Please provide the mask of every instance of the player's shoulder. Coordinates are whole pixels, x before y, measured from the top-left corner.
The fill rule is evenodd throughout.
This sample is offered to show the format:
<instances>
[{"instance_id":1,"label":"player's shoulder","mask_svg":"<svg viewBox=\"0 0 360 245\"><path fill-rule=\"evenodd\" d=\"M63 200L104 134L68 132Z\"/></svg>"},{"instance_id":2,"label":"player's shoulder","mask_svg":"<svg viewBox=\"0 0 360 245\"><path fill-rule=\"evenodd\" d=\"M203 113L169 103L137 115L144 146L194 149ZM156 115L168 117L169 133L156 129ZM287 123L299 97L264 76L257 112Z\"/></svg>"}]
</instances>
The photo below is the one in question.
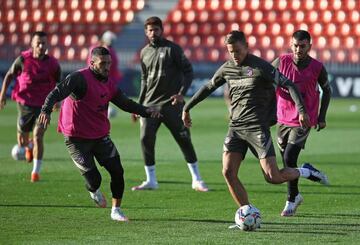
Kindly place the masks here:
<instances>
[{"instance_id":1,"label":"player's shoulder","mask_svg":"<svg viewBox=\"0 0 360 245\"><path fill-rule=\"evenodd\" d=\"M270 63L262 58L257 56L253 54L248 54L247 58L246 56L246 61L248 64L252 64L254 66L260 66L260 67L265 65L269 65Z\"/></svg>"},{"instance_id":2,"label":"player's shoulder","mask_svg":"<svg viewBox=\"0 0 360 245\"><path fill-rule=\"evenodd\" d=\"M77 70L75 71L74 71L70 73L66 76L66 79L73 80L85 79L84 78L83 70Z\"/></svg>"}]
</instances>

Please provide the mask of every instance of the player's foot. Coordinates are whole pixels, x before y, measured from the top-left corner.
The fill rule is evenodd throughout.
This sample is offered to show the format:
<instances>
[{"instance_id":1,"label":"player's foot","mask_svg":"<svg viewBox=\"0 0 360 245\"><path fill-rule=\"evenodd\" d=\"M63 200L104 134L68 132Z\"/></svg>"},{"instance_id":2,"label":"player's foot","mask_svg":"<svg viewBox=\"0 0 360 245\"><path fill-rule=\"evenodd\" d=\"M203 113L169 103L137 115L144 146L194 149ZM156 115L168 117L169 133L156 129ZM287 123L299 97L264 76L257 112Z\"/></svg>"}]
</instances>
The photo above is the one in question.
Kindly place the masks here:
<instances>
[{"instance_id":1,"label":"player's foot","mask_svg":"<svg viewBox=\"0 0 360 245\"><path fill-rule=\"evenodd\" d=\"M192 184L192 189L196 190L194 191L204 192L208 192L209 190L209 189L205 183L204 181L200 180L196 181L193 181Z\"/></svg>"},{"instance_id":2,"label":"player's foot","mask_svg":"<svg viewBox=\"0 0 360 245\"><path fill-rule=\"evenodd\" d=\"M153 182L144 181L141 185L132 187L131 189L132 191L141 190L153 190L158 189L158 184L157 182Z\"/></svg>"},{"instance_id":3,"label":"player's foot","mask_svg":"<svg viewBox=\"0 0 360 245\"><path fill-rule=\"evenodd\" d=\"M31 182L38 182L40 179L40 175L37 173L32 173L31 176Z\"/></svg>"},{"instance_id":4,"label":"player's foot","mask_svg":"<svg viewBox=\"0 0 360 245\"><path fill-rule=\"evenodd\" d=\"M125 222L129 221L129 220L121 210L120 208L116 208L111 211L111 219L116 221Z\"/></svg>"},{"instance_id":5,"label":"player's foot","mask_svg":"<svg viewBox=\"0 0 360 245\"><path fill-rule=\"evenodd\" d=\"M308 179L315 182L318 182L324 185L329 185L328 177L323 173L314 167L309 163L305 163L300 167L305 168L306 168L310 170L310 177L309 175Z\"/></svg>"},{"instance_id":6,"label":"player's foot","mask_svg":"<svg viewBox=\"0 0 360 245\"><path fill-rule=\"evenodd\" d=\"M105 196L101 193L99 189L97 191L93 192L89 192L90 194L91 199L93 199L97 206L102 208L106 208L107 203L106 202Z\"/></svg>"},{"instance_id":7,"label":"player's foot","mask_svg":"<svg viewBox=\"0 0 360 245\"><path fill-rule=\"evenodd\" d=\"M286 204L281 214L281 216L286 217L294 216L299 205L303 202L303 198L300 193L295 197L295 201L294 202L286 201Z\"/></svg>"},{"instance_id":8,"label":"player's foot","mask_svg":"<svg viewBox=\"0 0 360 245\"><path fill-rule=\"evenodd\" d=\"M32 148L26 147L25 150L25 160L30 163L31 161L32 163L33 157L33 152Z\"/></svg>"}]
</instances>

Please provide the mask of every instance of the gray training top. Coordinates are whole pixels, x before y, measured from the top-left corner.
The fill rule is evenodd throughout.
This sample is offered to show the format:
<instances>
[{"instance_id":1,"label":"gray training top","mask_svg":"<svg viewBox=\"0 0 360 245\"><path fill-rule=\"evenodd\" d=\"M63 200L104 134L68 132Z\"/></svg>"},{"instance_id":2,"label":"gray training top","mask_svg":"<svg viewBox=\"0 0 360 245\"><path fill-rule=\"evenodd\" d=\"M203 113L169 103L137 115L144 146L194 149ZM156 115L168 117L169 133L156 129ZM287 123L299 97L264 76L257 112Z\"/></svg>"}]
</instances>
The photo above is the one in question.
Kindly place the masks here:
<instances>
[{"instance_id":1,"label":"gray training top","mask_svg":"<svg viewBox=\"0 0 360 245\"><path fill-rule=\"evenodd\" d=\"M193 70L191 64L184 54L180 46L168 40L163 38L157 44L151 43L143 48L140 55L142 72L141 79L141 90L139 98L139 103L148 106L161 106L167 104L171 101L170 97L176 94L180 94L185 95L193 79Z\"/></svg>"},{"instance_id":2,"label":"gray training top","mask_svg":"<svg viewBox=\"0 0 360 245\"><path fill-rule=\"evenodd\" d=\"M300 94L294 85L292 81L289 80L275 68L271 64L260 58L249 53L239 67L231 60L224 63L216 72L210 81L197 92L184 107L184 111L188 111L194 106L208 96L219 87L226 83L229 85L229 95L231 102L231 113L229 126L241 129L257 129L263 126L268 127L276 123L276 100L274 84L287 88L298 109L302 113L306 111Z\"/></svg>"}]
</instances>

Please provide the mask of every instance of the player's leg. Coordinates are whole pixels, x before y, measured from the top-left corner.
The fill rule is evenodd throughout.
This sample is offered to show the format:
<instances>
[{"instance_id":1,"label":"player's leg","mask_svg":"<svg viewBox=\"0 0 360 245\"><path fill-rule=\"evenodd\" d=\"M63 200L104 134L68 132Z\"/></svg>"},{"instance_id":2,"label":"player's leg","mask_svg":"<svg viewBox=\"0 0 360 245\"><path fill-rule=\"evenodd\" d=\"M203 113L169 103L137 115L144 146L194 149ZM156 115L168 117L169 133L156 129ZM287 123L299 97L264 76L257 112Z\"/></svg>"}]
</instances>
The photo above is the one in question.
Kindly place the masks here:
<instances>
[{"instance_id":1,"label":"player's leg","mask_svg":"<svg viewBox=\"0 0 360 245\"><path fill-rule=\"evenodd\" d=\"M247 132L245 136L248 143L253 154L259 158L262 169L262 171L267 182L275 184L279 184L282 183L299 178L299 170L292 168L284 168L280 170L277 165L276 160L275 152L271 137L270 130L266 128L261 127L256 130Z\"/></svg>"},{"instance_id":2,"label":"player's leg","mask_svg":"<svg viewBox=\"0 0 360 245\"><path fill-rule=\"evenodd\" d=\"M161 124L161 120L154 118L140 118L140 135L141 147L144 161L145 165L146 180L141 183L140 185L132 187L132 191L139 190L152 190L158 188L158 184L156 176L155 165L155 144L157 131Z\"/></svg>"},{"instance_id":3,"label":"player's leg","mask_svg":"<svg viewBox=\"0 0 360 245\"><path fill-rule=\"evenodd\" d=\"M241 163L243 159L243 155L241 153L237 152L232 152L224 151L223 154L222 165L223 163L222 169L222 173L224 177L228 187L228 189L233 199L239 207L244 205L248 205L249 201L247 193L245 188L238 177L238 174Z\"/></svg>"},{"instance_id":4,"label":"player's leg","mask_svg":"<svg viewBox=\"0 0 360 245\"><path fill-rule=\"evenodd\" d=\"M222 168L222 173L224 177L228 187L230 193L235 201L239 207L244 205L248 205L249 201L247 193L245 188L239 179L238 174L241 163L245 158L248 147L247 142L242 138L241 131L229 128L228 132L224 141L223 147Z\"/></svg>"},{"instance_id":5,"label":"player's leg","mask_svg":"<svg viewBox=\"0 0 360 245\"><path fill-rule=\"evenodd\" d=\"M35 118L31 107L22 105L18 103L17 106L18 113L17 124L17 138L18 146L24 148L25 150L25 160L26 160L31 163L32 157L32 145L31 147L29 146L30 142L30 132L31 132L35 122ZM30 157L26 157L28 155Z\"/></svg>"},{"instance_id":6,"label":"player's leg","mask_svg":"<svg viewBox=\"0 0 360 245\"><path fill-rule=\"evenodd\" d=\"M33 167L31 181L35 182L40 179L39 175L42 164L43 155L44 151L44 144L43 140L44 138L44 134L46 130L46 128L44 128L36 122L33 133L33 147L32 151L33 159Z\"/></svg>"},{"instance_id":7,"label":"player's leg","mask_svg":"<svg viewBox=\"0 0 360 245\"><path fill-rule=\"evenodd\" d=\"M97 168L94 160L94 156L92 150L95 144L94 140L88 140L70 137L65 137L65 144L70 155L75 165L79 170L85 180L85 186L89 193L91 197L98 207L106 208L106 200L104 196L100 190L101 181L102 181L101 175Z\"/></svg>"},{"instance_id":8,"label":"player's leg","mask_svg":"<svg viewBox=\"0 0 360 245\"><path fill-rule=\"evenodd\" d=\"M110 183L110 187L112 194L112 202L111 219L118 221L128 221L128 218L124 214L121 209L121 204L123 196L125 183L124 180L124 172L118 152L110 137L105 137L105 138L98 140L96 145L94 147L94 153L97 160L107 171L110 175L111 179Z\"/></svg>"},{"instance_id":9,"label":"player's leg","mask_svg":"<svg viewBox=\"0 0 360 245\"><path fill-rule=\"evenodd\" d=\"M175 140L179 146L183 154L188 166L192 179L192 189L202 192L206 192L209 190L205 183L202 179L200 173L196 153L191 139L190 130L184 126L183 122L181 119L182 109L182 105L176 105L174 106L168 106L163 108L163 112L164 111L162 120L164 124L170 131Z\"/></svg>"}]
</instances>

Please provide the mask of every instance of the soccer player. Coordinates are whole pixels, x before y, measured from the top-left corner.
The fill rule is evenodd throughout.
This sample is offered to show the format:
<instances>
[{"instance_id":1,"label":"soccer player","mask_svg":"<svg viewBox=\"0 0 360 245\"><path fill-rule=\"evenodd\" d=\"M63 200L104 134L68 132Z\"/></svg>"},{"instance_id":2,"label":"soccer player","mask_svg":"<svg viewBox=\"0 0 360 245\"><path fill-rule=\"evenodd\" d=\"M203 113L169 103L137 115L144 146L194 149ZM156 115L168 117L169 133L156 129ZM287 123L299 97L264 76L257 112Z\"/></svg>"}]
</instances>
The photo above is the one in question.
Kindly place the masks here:
<instances>
[{"instance_id":1,"label":"soccer player","mask_svg":"<svg viewBox=\"0 0 360 245\"><path fill-rule=\"evenodd\" d=\"M39 173L41 168L44 149L44 144L43 139L46 129L38 125L37 119L43 104L48 93L54 88L61 78L61 70L57 60L46 53L48 48L47 41L47 33L39 31L32 34L31 44L31 48L22 52L20 56L16 58L12 65L6 74L3 83L0 95L0 110L4 108L6 104L6 92L13 79L16 78L15 86L12 92L12 99L16 101L18 109L17 132L17 140L19 147L26 147L26 160L29 162L33 161L33 169L31 175L31 182L39 181L40 177ZM33 149L31 145L31 138L30 134L33 130Z\"/></svg>"},{"instance_id":2,"label":"soccer player","mask_svg":"<svg viewBox=\"0 0 360 245\"><path fill-rule=\"evenodd\" d=\"M106 200L100 190L101 176L96 166L94 158L108 171L111 177L110 185L112 194L112 204L111 219L118 221L127 221L128 219L123 213L120 208L124 189L124 183L123 170L119 154L109 135L110 127L110 123L107 117L108 105L110 101L120 108L128 112L135 113L145 117L157 117L161 116L157 110L140 105L126 97L121 90L116 87L116 82L108 78L111 64L111 57L109 51L103 47L97 47L92 50L91 55L92 59L89 67L72 73L53 90L48 95L42 108L39 118L39 122L45 127L49 124L50 120L51 108L55 103L64 99L60 113L58 125L58 131L64 135L66 146L74 163L85 179L87 188L91 197L99 207L106 208Z\"/></svg>"},{"instance_id":3,"label":"soccer player","mask_svg":"<svg viewBox=\"0 0 360 245\"><path fill-rule=\"evenodd\" d=\"M113 44L116 40L116 34L110 31L105 31L102 35L100 40L98 44L91 47L90 49L90 53L87 60L87 64L90 65L91 59L91 50L99 45L108 49L110 53L112 61L109 73L109 77L113 80L117 82L119 84L121 81L122 77L122 73L118 70L119 60L116 51L113 46ZM116 115L116 109L110 105L109 106L108 112L108 116L110 119L114 115Z\"/></svg>"},{"instance_id":4,"label":"soccer player","mask_svg":"<svg viewBox=\"0 0 360 245\"><path fill-rule=\"evenodd\" d=\"M193 70L191 64L184 54L182 49L176 44L164 38L162 21L157 17L150 17L145 22L144 26L146 35L150 43L142 49L140 56L142 72L141 79L141 91L139 97L139 103L148 106L153 106L160 109L163 116L160 118L141 118L140 128L141 132L140 138L145 166L146 180L139 185L132 188L132 190L152 190L158 188L158 184L155 171L155 146L156 134L162 122L168 128L180 147L186 161L192 177L192 189L203 192L208 191L208 188L202 179L199 172L196 154L191 140L190 131L183 124L181 118L182 109L184 104L184 97L193 79ZM133 115L132 119L136 122L137 116Z\"/></svg>"},{"instance_id":5,"label":"soccer player","mask_svg":"<svg viewBox=\"0 0 360 245\"><path fill-rule=\"evenodd\" d=\"M274 119L276 105L275 94L273 83L288 90L299 112L299 121L302 126L309 127L310 124L308 116L301 97L293 82L288 79L269 63L249 53L248 46L244 33L240 31L232 31L226 36L225 43L231 59L223 64L216 72L210 81L196 92L196 93L184 107L182 116L185 127L191 127L192 123L190 115L190 109L203 100L219 87L227 82L229 89L229 95L231 102L231 115L228 132L223 145L223 167L222 172L232 196L238 206L249 205L248 195L238 176L239 169L249 147L252 152L259 160L266 181L273 184L277 184L304 177L317 182L324 182L328 177L310 165L305 166L297 169L293 168L284 168L279 170L276 161L275 153L269 129L276 121Z\"/></svg>"},{"instance_id":6,"label":"soccer player","mask_svg":"<svg viewBox=\"0 0 360 245\"><path fill-rule=\"evenodd\" d=\"M309 135L311 127L315 126L318 131L326 127L326 114L330 100L331 94L327 71L321 62L309 56L309 52L311 48L311 36L307 31L299 30L293 33L292 38L291 47L292 53L282 55L272 62L274 67L278 68L280 72L293 81L299 90L304 101L304 104L310 120L310 125L304 128L299 122L299 113L287 89L279 87L276 89L277 103L277 115L278 125L277 141L281 154L284 166L293 168L297 167L297 162L301 149L304 149L306 140ZM298 188L298 178L288 182L288 195L285 207L281 214L283 216L291 216L295 215L296 210L303 200ZM319 92L318 85L322 90L321 105L319 111Z\"/></svg>"}]
</instances>

